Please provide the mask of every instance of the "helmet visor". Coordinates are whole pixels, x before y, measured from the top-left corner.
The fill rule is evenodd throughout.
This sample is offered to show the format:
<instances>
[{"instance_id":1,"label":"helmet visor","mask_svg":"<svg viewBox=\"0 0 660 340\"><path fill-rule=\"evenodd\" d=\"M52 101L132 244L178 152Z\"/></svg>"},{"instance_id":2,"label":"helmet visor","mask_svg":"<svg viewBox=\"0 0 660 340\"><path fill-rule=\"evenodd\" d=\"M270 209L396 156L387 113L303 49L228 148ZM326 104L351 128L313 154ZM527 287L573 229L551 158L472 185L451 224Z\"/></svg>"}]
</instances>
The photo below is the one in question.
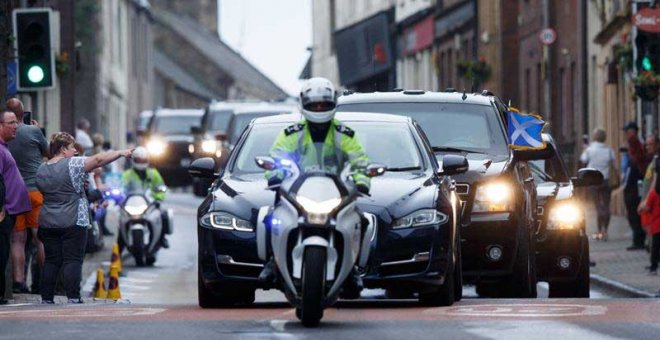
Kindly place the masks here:
<instances>
[{"instance_id":1,"label":"helmet visor","mask_svg":"<svg viewBox=\"0 0 660 340\"><path fill-rule=\"evenodd\" d=\"M303 104L303 108L308 111L313 112L324 112L334 110L336 106L336 102L325 101L322 101L318 102L308 102L307 104Z\"/></svg>"},{"instance_id":2,"label":"helmet visor","mask_svg":"<svg viewBox=\"0 0 660 340\"><path fill-rule=\"evenodd\" d=\"M147 158L143 158L135 157L133 159L133 163L138 164L146 164L148 163L148 159Z\"/></svg>"}]
</instances>

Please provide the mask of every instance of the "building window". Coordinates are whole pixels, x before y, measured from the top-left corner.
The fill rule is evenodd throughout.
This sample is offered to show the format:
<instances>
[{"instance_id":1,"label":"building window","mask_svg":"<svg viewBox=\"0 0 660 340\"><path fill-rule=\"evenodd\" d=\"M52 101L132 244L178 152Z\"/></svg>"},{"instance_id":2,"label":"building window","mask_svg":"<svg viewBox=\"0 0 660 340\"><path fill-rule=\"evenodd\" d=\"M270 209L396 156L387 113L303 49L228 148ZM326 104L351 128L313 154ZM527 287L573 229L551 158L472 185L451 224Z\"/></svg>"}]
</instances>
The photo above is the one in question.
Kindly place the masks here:
<instances>
[{"instance_id":1,"label":"building window","mask_svg":"<svg viewBox=\"0 0 660 340\"><path fill-rule=\"evenodd\" d=\"M331 0L329 1L330 31L330 46L331 54L335 54L335 37L334 33L336 28L336 5L335 0Z\"/></svg>"},{"instance_id":2,"label":"building window","mask_svg":"<svg viewBox=\"0 0 660 340\"><path fill-rule=\"evenodd\" d=\"M561 133L562 137L567 135L567 121L566 102L567 96L566 94L568 91L565 80L565 72L564 68L560 68L559 73L557 86L556 88L560 91L557 91L558 98L558 109L557 116L560 122Z\"/></svg>"},{"instance_id":3,"label":"building window","mask_svg":"<svg viewBox=\"0 0 660 340\"><path fill-rule=\"evenodd\" d=\"M543 113L542 111L543 95L543 89L542 68L541 63L537 63L537 72L536 79L537 83L536 90L536 108L535 112L539 113L540 114L545 114L547 115L549 113Z\"/></svg>"},{"instance_id":4,"label":"building window","mask_svg":"<svg viewBox=\"0 0 660 340\"><path fill-rule=\"evenodd\" d=\"M522 109L527 110L531 110L531 91L530 93L531 85L531 71L528 67L525 70L525 78L524 82L525 88L524 87L525 94L524 103L525 107Z\"/></svg>"}]
</instances>

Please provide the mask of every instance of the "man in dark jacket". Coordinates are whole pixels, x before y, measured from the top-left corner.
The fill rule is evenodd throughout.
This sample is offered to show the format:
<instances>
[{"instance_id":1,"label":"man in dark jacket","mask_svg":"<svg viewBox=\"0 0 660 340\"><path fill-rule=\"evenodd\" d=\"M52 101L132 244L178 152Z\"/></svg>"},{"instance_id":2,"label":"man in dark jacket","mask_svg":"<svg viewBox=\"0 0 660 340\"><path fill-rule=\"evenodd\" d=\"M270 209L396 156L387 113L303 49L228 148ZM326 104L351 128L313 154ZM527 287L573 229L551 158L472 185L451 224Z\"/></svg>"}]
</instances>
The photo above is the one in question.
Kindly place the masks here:
<instances>
[{"instance_id":1,"label":"man in dark jacket","mask_svg":"<svg viewBox=\"0 0 660 340\"><path fill-rule=\"evenodd\" d=\"M635 122L629 122L624 126L627 142L627 151L628 163L627 168L623 169L625 175L624 190L624 201L626 208L628 221L633 233L633 244L626 249L629 250L639 250L644 249L645 233L642 227L641 220L637 210L641 199L638 185L638 181L643 180L643 175L648 164L646 153L638 135L639 128Z\"/></svg>"}]
</instances>

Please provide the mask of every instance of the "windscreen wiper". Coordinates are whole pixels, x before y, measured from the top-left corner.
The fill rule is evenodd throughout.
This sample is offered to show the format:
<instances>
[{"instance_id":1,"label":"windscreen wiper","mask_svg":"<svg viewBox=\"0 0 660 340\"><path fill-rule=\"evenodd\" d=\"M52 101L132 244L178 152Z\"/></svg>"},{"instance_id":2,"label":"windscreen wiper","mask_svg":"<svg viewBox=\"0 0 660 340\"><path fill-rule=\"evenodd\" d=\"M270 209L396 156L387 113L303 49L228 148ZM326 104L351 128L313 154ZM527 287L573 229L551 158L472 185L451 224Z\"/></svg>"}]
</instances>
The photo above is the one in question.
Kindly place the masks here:
<instances>
[{"instance_id":1,"label":"windscreen wiper","mask_svg":"<svg viewBox=\"0 0 660 340\"><path fill-rule=\"evenodd\" d=\"M386 171L391 172L401 172L417 170L421 170L421 166L411 166L409 167L401 167L387 168Z\"/></svg>"},{"instance_id":2,"label":"windscreen wiper","mask_svg":"<svg viewBox=\"0 0 660 340\"><path fill-rule=\"evenodd\" d=\"M471 149L463 148L451 147L447 147L433 146L432 149L435 152L465 152L483 154L487 154L484 152L480 151Z\"/></svg>"}]
</instances>

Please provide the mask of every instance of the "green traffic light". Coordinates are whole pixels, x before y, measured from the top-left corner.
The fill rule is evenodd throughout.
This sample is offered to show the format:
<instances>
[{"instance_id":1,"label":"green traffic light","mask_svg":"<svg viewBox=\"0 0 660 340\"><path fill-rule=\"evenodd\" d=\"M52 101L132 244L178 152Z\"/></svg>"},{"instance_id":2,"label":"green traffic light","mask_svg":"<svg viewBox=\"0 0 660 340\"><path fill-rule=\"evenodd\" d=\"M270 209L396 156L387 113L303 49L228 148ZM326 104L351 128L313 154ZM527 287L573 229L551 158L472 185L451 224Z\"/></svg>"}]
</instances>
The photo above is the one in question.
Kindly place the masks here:
<instances>
[{"instance_id":1,"label":"green traffic light","mask_svg":"<svg viewBox=\"0 0 660 340\"><path fill-rule=\"evenodd\" d=\"M27 76L28 76L28 80L32 83L37 83L41 82L44 78L44 72L41 66L31 66L28 71Z\"/></svg>"},{"instance_id":2,"label":"green traffic light","mask_svg":"<svg viewBox=\"0 0 660 340\"><path fill-rule=\"evenodd\" d=\"M650 58L647 56L649 55L645 55L642 60L642 68L646 71L652 71L652 64Z\"/></svg>"}]
</instances>

